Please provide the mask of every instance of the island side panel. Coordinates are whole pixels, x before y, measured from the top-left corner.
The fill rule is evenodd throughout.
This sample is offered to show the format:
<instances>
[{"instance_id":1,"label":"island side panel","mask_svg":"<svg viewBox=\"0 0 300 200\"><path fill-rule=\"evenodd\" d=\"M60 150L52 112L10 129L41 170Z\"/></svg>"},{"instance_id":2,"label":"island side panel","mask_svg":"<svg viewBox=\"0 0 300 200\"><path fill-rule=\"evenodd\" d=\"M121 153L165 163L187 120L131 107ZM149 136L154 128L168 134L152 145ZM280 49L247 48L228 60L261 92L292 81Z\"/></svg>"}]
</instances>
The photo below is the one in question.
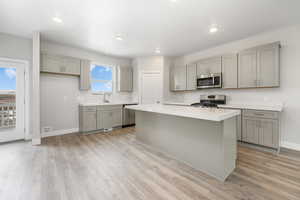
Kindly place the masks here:
<instances>
[{"instance_id":1,"label":"island side panel","mask_svg":"<svg viewBox=\"0 0 300 200\"><path fill-rule=\"evenodd\" d=\"M233 117L229 119L223 121L223 139L224 159L224 179L225 179L232 173L236 166L237 152L237 128L236 130L237 124L236 125L237 120L235 119L238 117Z\"/></svg>"},{"instance_id":2,"label":"island side panel","mask_svg":"<svg viewBox=\"0 0 300 200\"><path fill-rule=\"evenodd\" d=\"M150 146L159 151L164 152L168 155L193 167L222 181L224 181L224 177L226 176L224 168L224 149L223 142L224 144L223 131L223 122L219 122L181 117L155 113L139 111L136 111L136 139Z\"/></svg>"}]
</instances>

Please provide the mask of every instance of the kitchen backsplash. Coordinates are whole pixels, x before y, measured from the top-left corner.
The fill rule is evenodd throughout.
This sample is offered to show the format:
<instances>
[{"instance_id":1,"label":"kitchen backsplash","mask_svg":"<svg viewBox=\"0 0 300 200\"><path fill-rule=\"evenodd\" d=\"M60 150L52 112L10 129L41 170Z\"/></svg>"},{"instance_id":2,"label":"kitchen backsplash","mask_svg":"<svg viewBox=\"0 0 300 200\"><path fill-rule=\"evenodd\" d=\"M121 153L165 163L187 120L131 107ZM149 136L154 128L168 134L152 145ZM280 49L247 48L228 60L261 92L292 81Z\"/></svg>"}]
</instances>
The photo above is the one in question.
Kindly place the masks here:
<instances>
[{"instance_id":1,"label":"kitchen backsplash","mask_svg":"<svg viewBox=\"0 0 300 200\"><path fill-rule=\"evenodd\" d=\"M81 103L98 103L103 101L103 96L102 94L96 95L89 91L81 91L79 94L78 98L78 102ZM129 93L120 93L116 92L106 96L106 99L110 101L111 102L125 102L132 101L132 95Z\"/></svg>"},{"instance_id":2,"label":"kitchen backsplash","mask_svg":"<svg viewBox=\"0 0 300 200\"><path fill-rule=\"evenodd\" d=\"M242 103L244 102L256 104L260 104L264 105L269 103L277 105L284 105L285 103L285 98L283 98L274 93L274 90L278 90L281 88L271 88L267 89L256 89L230 90L212 89L184 92L172 92L172 94L169 99L166 100L168 101L183 102L199 102L200 100L200 95L203 94L207 95L212 94L221 94L226 95L228 104L229 103Z\"/></svg>"}]
</instances>

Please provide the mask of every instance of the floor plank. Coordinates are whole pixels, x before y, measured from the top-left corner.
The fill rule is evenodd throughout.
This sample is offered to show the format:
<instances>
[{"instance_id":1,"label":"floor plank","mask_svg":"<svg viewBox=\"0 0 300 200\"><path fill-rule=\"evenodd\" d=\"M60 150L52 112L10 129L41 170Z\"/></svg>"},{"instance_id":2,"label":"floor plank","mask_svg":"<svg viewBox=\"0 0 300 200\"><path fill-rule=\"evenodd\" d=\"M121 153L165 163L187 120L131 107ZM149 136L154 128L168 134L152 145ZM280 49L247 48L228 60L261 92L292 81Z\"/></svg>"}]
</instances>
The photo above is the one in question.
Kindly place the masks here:
<instances>
[{"instance_id":1,"label":"floor plank","mask_svg":"<svg viewBox=\"0 0 300 200\"><path fill-rule=\"evenodd\" d=\"M243 199L252 200L300 199L300 155L296 152L285 151L278 155L239 145L237 167L224 183L171 158L166 155L136 141L134 128L126 128L113 131L106 134L96 134L86 135L74 134L44 138L42 146L32 146L30 142L15 142L0 145L0 199L19 200L98 200L132 200L163 200L167 199L174 200L234 200Z\"/></svg>"}]
</instances>

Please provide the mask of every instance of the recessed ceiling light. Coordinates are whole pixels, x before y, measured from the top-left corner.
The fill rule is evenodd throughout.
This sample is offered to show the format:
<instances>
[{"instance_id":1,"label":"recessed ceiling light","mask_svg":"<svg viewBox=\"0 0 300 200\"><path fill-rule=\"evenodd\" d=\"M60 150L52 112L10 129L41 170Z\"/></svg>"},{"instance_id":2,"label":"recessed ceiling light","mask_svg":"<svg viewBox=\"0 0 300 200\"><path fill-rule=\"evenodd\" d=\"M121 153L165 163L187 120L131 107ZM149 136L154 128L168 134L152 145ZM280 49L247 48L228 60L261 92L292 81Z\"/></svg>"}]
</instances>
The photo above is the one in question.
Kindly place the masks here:
<instances>
[{"instance_id":1,"label":"recessed ceiling light","mask_svg":"<svg viewBox=\"0 0 300 200\"><path fill-rule=\"evenodd\" d=\"M158 48L156 48L155 53L159 54L160 53L161 53L160 49Z\"/></svg>"},{"instance_id":2,"label":"recessed ceiling light","mask_svg":"<svg viewBox=\"0 0 300 200\"><path fill-rule=\"evenodd\" d=\"M55 22L60 24L63 23L62 19L58 17L54 17L51 19Z\"/></svg>"},{"instance_id":3,"label":"recessed ceiling light","mask_svg":"<svg viewBox=\"0 0 300 200\"><path fill-rule=\"evenodd\" d=\"M119 34L117 35L116 35L115 39L121 41L123 40L122 36Z\"/></svg>"},{"instance_id":4,"label":"recessed ceiling light","mask_svg":"<svg viewBox=\"0 0 300 200\"><path fill-rule=\"evenodd\" d=\"M214 33L218 32L219 29L218 29L217 25L212 25L209 30L209 32L213 34Z\"/></svg>"}]
</instances>

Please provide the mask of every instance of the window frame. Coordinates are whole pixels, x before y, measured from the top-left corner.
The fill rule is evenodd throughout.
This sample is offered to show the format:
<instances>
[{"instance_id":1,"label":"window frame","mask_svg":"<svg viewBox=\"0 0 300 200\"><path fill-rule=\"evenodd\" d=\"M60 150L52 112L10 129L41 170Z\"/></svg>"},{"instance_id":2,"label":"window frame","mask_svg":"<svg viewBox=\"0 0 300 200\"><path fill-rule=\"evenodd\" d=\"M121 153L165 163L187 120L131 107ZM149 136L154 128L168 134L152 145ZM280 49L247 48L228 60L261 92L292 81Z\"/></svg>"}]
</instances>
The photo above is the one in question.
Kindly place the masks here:
<instances>
[{"instance_id":1,"label":"window frame","mask_svg":"<svg viewBox=\"0 0 300 200\"><path fill-rule=\"evenodd\" d=\"M112 88L111 92L99 91L97 92L92 90L92 86L91 88L91 90L90 88L92 94L95 95L96 95L113 94L114 90L114 84L115 74L114 76L115 72L115 66L109 65L110 64L106 64L94 62L92 64L91 62L90 69L90 74L89 72L90 78L90 83L92 84L93 82L97 82L106 83L110 81L104 80L98 80L92 79L91 67L94 65L99 66L107 67L111 68L112 72L112 78L111 82L112 84Z\"/></svg>"}]
</instances>

